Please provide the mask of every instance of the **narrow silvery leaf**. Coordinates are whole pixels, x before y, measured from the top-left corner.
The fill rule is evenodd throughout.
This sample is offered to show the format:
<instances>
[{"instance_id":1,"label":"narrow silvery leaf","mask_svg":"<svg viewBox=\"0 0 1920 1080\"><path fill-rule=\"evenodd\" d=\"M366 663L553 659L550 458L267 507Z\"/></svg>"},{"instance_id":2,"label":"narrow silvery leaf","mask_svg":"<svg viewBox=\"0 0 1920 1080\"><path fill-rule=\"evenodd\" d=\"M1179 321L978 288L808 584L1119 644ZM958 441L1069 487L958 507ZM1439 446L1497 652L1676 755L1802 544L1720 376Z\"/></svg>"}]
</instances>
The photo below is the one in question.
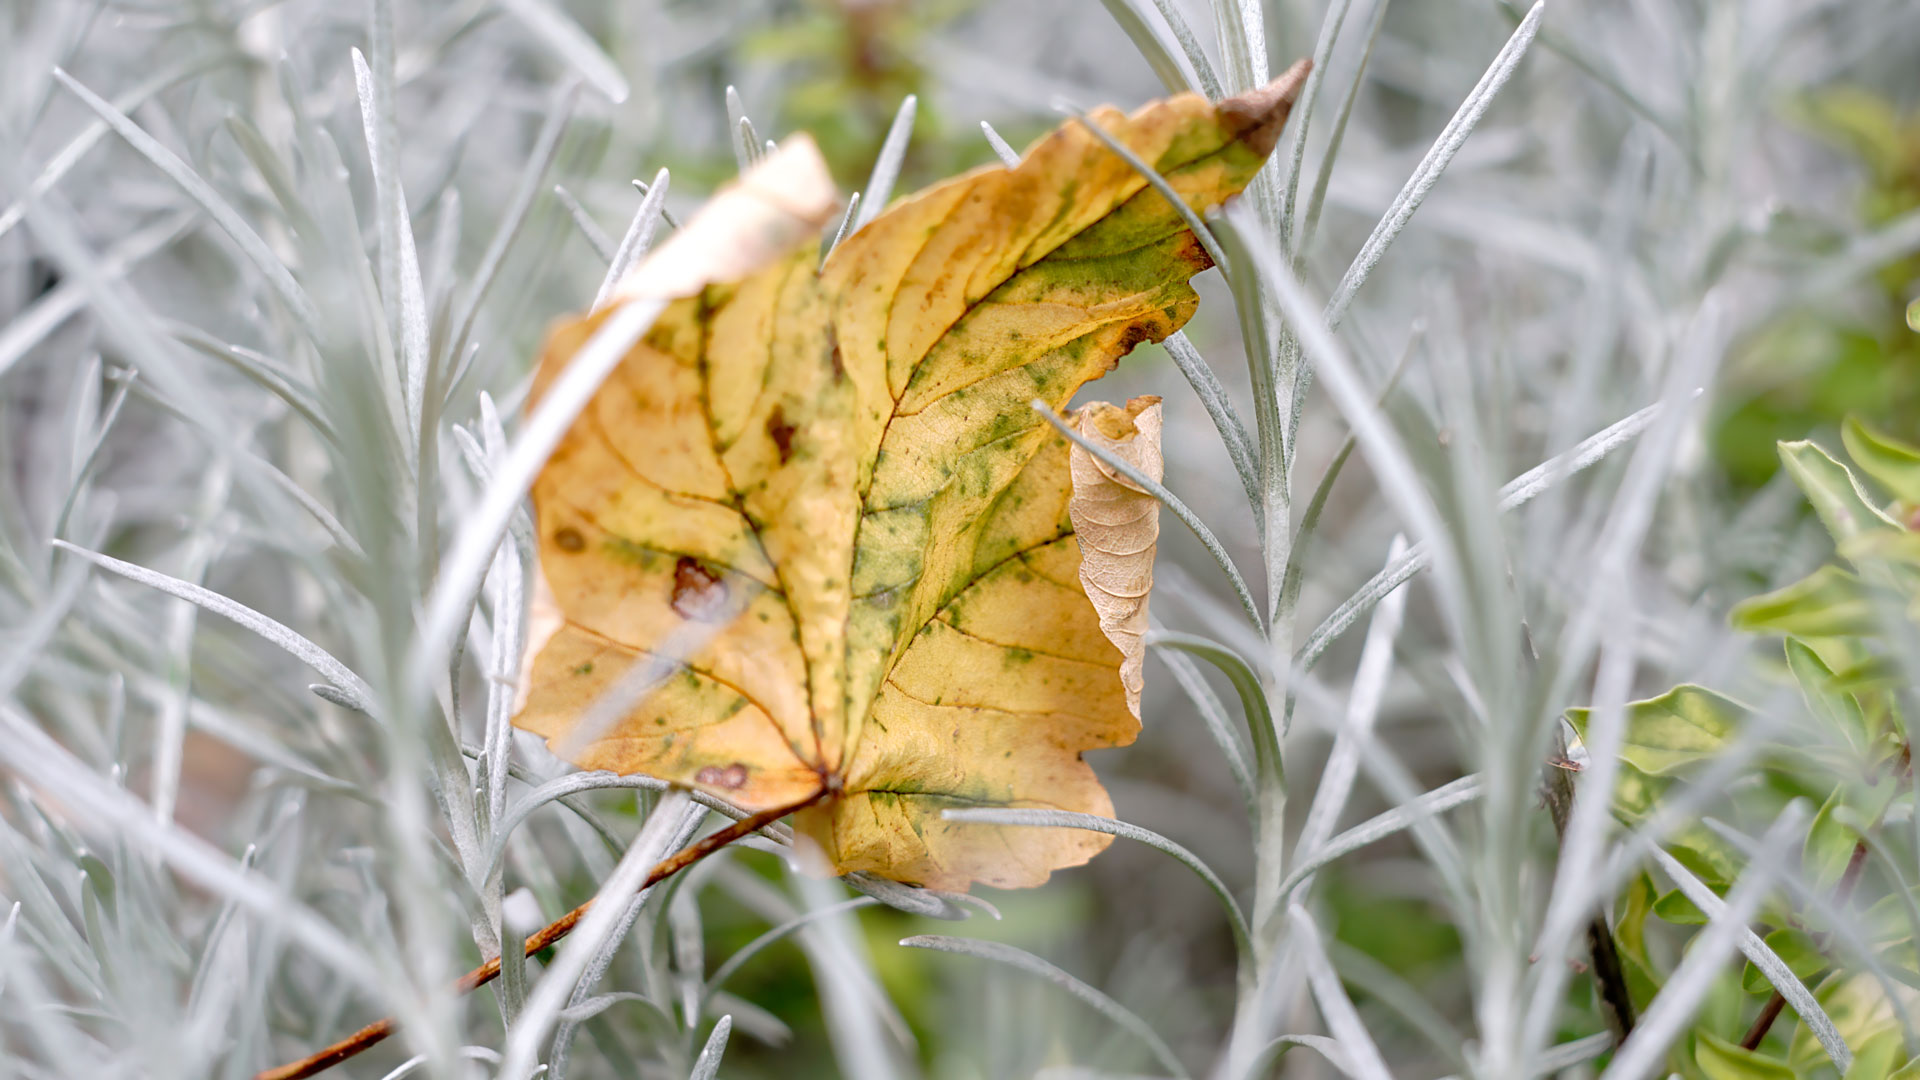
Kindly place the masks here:
<instances>
[{"instance_id":1,"label":"narrow silvery leaf","mask_svg":"<svg viewBox=\"0 0 1920 1080\"><path fill-rule=\"evenodd\" d=\"M1192 81L1177 59L1180 45L1169 34L1136 8L1132 0L1102 0L1103 5L1161 81L1168 93L1179 93L1192 88Z\"/></svg>"},{"instance_id":2,"label":"narrow silvery leaf","mask_svg":"<svg viewBox=\"0 0 1920 1080\"><path fill-rule=\"evenodd\" d=\"M1280 888L1282 894L1289 892L1319 869L1353 851L1404 830L1424 818L1471 801L1480 795L1480 785L1478 775L1471 775L1451 782L1330 838L1312 851L1304 853Z\"/></svg>"},{"instance_id":3,"label":"narrow silvery leaf","mask_svg":"<svg viewBox=\"0 0 1920 1080\"><path fill-rule=\"evenodd\" d=\"M0 377L32 349L87 304L86 290L78 282L63 282L24 310L12 315L0 328ZM101 271L117 279L147 259L166 249L187 232L198 215L188 212L168 216L121 239L100 258Z\"/></svg>"},{"instance_id":4,"label":"narrow silvery leaf","mask_svg":"<svg viewBox=\"0 0 1920 1080\"><path fill-rule=\"evenodd\" d=\"M743 100L735 87L730 84L725 91L725 100L728 116L728 130L738 169L743 173L752 166L759 152L757 135L745 112Z\"/></svg>"},{"instance_id":5,"label":"narrow silvery leaf","mask_svg":"<svg viewBox=\"0 0 1920 1080\"><path fill-rule=\"evenodd\" d=\"M1557 483L1592 466L1645 431L1663 408L1658 402L1632 414L1568 450L1514 478L1501 488L1499 506L1502 512L1519 507ZM1384 597L1427 567L1429 560L1425 548L1417 544L1397 560L1393 560L1321 622L1295 655L1294 664L1302 671L1311 670L1334 639L1351 627L1358 618Z\"/></svg>"},{"instance_id":6,"label":"narrow silvery leaf","mask_svg":"<svg viewBox=\"0 0 1920 1080\"><path fill-rule=\"evenodd\" d=\"M1338 328L1357 290L1362 286L1390 244L1407 223L1472 132L1498 92L1506 84L1533 41L1545 9L1543 0L1539 0L1531 9L1406 182L1349 267L1326 305L1325 316L1328 325Z\"/></svg>"},{"instance_id":7,"label":"narrow silvery leaf","mask_svg":"<svg viewBox=\"0 0 1920 1080\"><path fill-rule=\"evenodd\" d=\"M1288 160L1284 171L1286 176L1279 220L1283 243L1291 256L1294 252L1293 223L1294 208L1302 170L1308 130L1334 46L1353 0L1333 0L1324 16L1311 58L1311 66L1299 94L1299 99L1292 125L1293 133Z\"/></svg>"},{"instance_id":8,"label":"narrow silvery leaf","mask_svg":"<svg viewBox=\"0 0 1920 1080\"><path fill-rule=\"evenodd\" d=\"M1352 78L1343 96L1303 214L1303 221L1294 229L1293 258L1296 268L1302 266L1316 233L1334 165L1338 161L1346 130L1375 46L1380 35L1391 0L1374 0L1374 11L1367 30L1366 44L1356 64Z\"/></svg>"},{"instance_id":9,"label":"narrow silvery leaf","mask_svg":"<svg viewBox=\"0 0 1920 1080\"><path fill-rule=\"evenodd\" d=\"M482 303L528 215L547 170L551 165L578 98L578 83L569 81L557 92L506 207L501 211L495 231L450 322L452 330L447 340L447 356L457 356L466 348Z\"/></svg>"},{"instance_id":10,"label":"narrow silvery leaf","mask_svg":"<svg viewBox=\"0 0 1920 1080\"><path fill-rule=\"evenodd\" d=\"M564 185L556 184L553 189L555 196L567 210L576 227L603 262L611 263L615 252L614 243L577 198Z\"/></svg>"},{"instance_id":11,"label":"narrow silvery leaf","mask_svg":"<svg viewBox=\"0 0 1920 1080\"><path fill-rule=\"evenodd\" d=\"M1260 491L1255 447L1230 399L1230 395L1210 366L1192 345L1183 332L1176 332L1162 342L1206 410L1224 444L1257 519L1263 502Z\"/></svg>"},{"instance_id":12,"label":"narrow silvery leaf","mask_svg":"<svg viewBox=\"0 0 1920 1080\"><path fill-rule=\"evenodd\" d=\"M834 233L821 252L820 265L824 267L828 256L853 230L862 200L862 192L856 191L849 196L846 208Z\"/></svg>"},{"instance_id":13,"label":"narrow silvery leaf","mask_svg":"<svg viewBox=\"0 0 1920 1080\"><path fill-rule=\"evenodd\" d=\"M637 261L649 251L662 215L670 181L669 171L663 167L657 172L652 184L645 187L642 202L615 252L609 260L609 268L591 308L597 310L604 306L620 282Z\"/></svg>"},{"instance_id":14,"label":"narrow silvery leaf","mask_svg":"<svg viewBox=\"0 0 1920 1080\"><path fill-rule=\"evenodd\" d=\"M901 103L873 167L868 183L864 189L865 197L859 216L856 220L855 231L870 222L885 208L890 199L905 158L917 109L917 97L908 94Z\"/></svg>"},{"instance_id":15,"label":"narrow silvery leaf","mask_svg":"<svg viewBox=\"0 0 1920 1080\"><path fill-rule=\"evenodd\" d=\"M1759 940L1746 926L1759 910L1771 888L1777 870L1773 863L1755 860L1723 900L1657 848L1653 855L1672 879L1711 918L1707 928L1691 942L1686 954L1601 1075L1601 1080L1645 1080L1656 1073L1673 1041L1681 1036L1712 986L1722 977L1726 960ZM1823 1045L1842 1073L1851 1065L1852 1055L1833 1027L1818 1003L1801 986L1797 995L1808 1009L1800 1015L1817 1034L1826 1029ZM1785 850L1806 819L1801 803L1790 804L1767 832L1765 851ZM1799 982L1789 974L1775 985L1785 996ZM1757 952L1749 952L1749 958L1774 955L1762 942Z\"/></svg>"},{"instance_id":16,"label":"narrow silvery leaf","mask_svg":"<svg viewBox=\"0 0 1920 1080\"><path fill-rule=\"evenodd\" d=\"M1679 861L1657 846L1649 846L1650 855L1681 892L1715 923L1728 922L1736 948L1757 966L1819 1041L1837 1068L1843 1072L1851 1065L1851 1053L1830 1016L1805 985L1759 935L1746 928L1752 910L1737 906L1739 886L1751 878L1757 883L1747 891L1765 893L1765 883L1778 872L1764 862L1757 861L1749 867L1734 891L1724 901ZM1792 833L1777 825L1769 831L1769 841ZM1779 843L1760 849L1768 853L1781 850ZM1746 897L1750 905L1758 902L1752 897Z\"/></svg>"},{"instance_id":17,"label":"narrow silvery leaf","mask_svg":"<svg viewBox=\"0 0 1920 1080\"><path fill-rule=\"evenodd\" d=\"M988 122L982 120L980 125L984 135L998 158L1010 168L1018 166L1020 162L1020 155L997 132Z\"/></svg>"},{"instance_id":18,"label":"narrow silvery leaf","mask_svg":"<svg viewBox=\"0 0 1920 1080\"><path fill-rule=\"evenodd\" d=\"M732 1016L724 1015L716 1024L695 1062L688 1080L715 1080L732 1030Z\"/></svg>"},{"instance_id":19,"label":"narrow silvery leaf","mask_svg":"<svg viewBox=\"0 0 1920 1080\"><path fill-rule=\"evenodd\" d=\"M603 882L590 909L563 944L528 997L519 1019L508 1035L498 1076L524 1079L532 1074L535 1056L564 1009L576 985L627 913L627 899L637 894L654 866L670 853L672 839L681 826L681 816L690 803L685 791L668 791L661 799L612 875Z\"/></svg>"},{"instance_id":20,"label":"narrow silvery leaf","mask_svg":"<svg viewBox=\"0 0 1920 1080\"><path fill-rule=\"evenodd\" d=\"M319 313L290 272L240 214L185 162L133 122L129 117L63 71L55 70L52 75L107 123L120 136L172 180L222 228L263 275L311 337L319 337Z\"/></svg>"},{"instance_id":21,"label":"narrow silvery leaf","mask_svg":"<svg viewBox=\"0 0 1920 1080\"><path fill-rule=\"evenodd\" d=\"M190 602L233 621L281 648L324 675L352 706L364 712L372 713L374 697L372 690L362 679L325 650L283 624L227 597L186 581L78 547L61 540L54 540L54 545L137 582Z\"/></svg>"},{"instance_id":22,"label":"narrow silvery leaf","mask_svg":"<svg viewBox=\"0 0 1920 1080\"><path fill-rule=\"evenodd\" d=\"M1075 812L1048 809L992 808L964 808L944 811L942 817L947 820L1013 826L1084 829L1133 840L1170 856L1201 878L1225 909L1244 961L1252 961L1252 948L1248 928L1232 893L1209 866L1190 850L1153 831L1116 819Z\"/></svg>"},{"instance_id":23,"label":"narrow silvery leaf","mask_svg":"<svg viewBox=\"0 0 1920 1080\"><path fill-rule=\"evenodd\" d=\"M1036 975L1067 991L1140 1039L1164 1068L1176 1076L1184 1078L1190 1075L1161 1037L1143 1019L1105 994L1049 962L1024 950L1002 943L937 935L921 935L901 939L902 946L954 953L995 961Z\"/></svg>"},{"instance_id":24,"label":"narrow silvery leaf","mask_svg":"<svg viewBox=\"0 0 1920 1080\"><path fill-rule=\"evenodd\" d=\"M1294 945L1305 959L1309 985L1320 1012L1334 1038L1347 1058L1355 1080L1393 1080L1378 1049L1327 957L1320 933L1312 918L1302 906L1294 904L1288 909Z\"/></svg>"},{"instance_id":25,"label":"narrow silvery leaf","mask_svg":"<svg viewBox=\"0 0 1920 1080\"><path fill-rule=\"evenodd\" d=\"M1242 799L1252 815L1255 799L1253 770L1248 757L1249 752L1226 708L1193 661L1183 653L1163 649L1159 655L1194 705L1210 735L1220 749Z\"/></svg>"},{"instance_id":26,"label":"narrow silvery leaf","mask_svg":"<svg viewBox=\"0 0 1920 1080\"><path fill-rule=\"evenodd\" d=\"M610 101L616 104L626 101L630 93L629 87L618 66L578 24L549 0L498 0L501 6L512 14Z\"/></svg>"}]
</instances>

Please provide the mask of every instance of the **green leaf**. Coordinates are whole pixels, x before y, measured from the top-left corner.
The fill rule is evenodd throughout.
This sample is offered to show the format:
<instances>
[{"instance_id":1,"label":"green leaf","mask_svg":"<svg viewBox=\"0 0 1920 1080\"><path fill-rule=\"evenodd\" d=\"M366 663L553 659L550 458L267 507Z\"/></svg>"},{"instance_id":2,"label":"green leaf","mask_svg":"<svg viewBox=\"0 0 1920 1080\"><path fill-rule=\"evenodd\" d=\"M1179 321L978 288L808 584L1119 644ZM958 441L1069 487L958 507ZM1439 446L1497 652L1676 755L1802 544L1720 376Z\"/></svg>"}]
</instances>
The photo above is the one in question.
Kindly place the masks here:
<instances>
[{"instance_id":1,"label":"green leaf","mask_svg":"<svg viewBox=\"0 0 1920 1080\"><path fill-rule=\"evenodd\" d=\"M1847 450L1856 465L1907 505L1920 505L1920 449L1871 428L1858 418L1849 416L1842 425L1842 439Z\"/></svg>"},{"instance_id":2,"label":"green leaf","mask_svg":"<svg viewBox=\"0 0 1920 1080\"><path fill-rule=\"evenodd\" d=\"M1662 894L1654 903L1651 910L1653 914L1664 921L1679 925L1705 925L1710 921L1707 915L1682 893L1677 888Z\"/></svg>"},{"instance_id":3,"label":"green leaf","mask_svg":"<svg viewBox=\"0 0 1920 1080\"><path fill-rule=\"evenodd\" d=\"M1731 699L1702 687L1685 683L1657 697L1627 704L1627 727L1620 755L1622 760L1649 775L1662 775L1715 755L1723 748L1747 708ZM1587 730L1591 709L1568 709L1567 716L1583 740L1589 742Z\"/></svg>"},{"instance_id":4,"label":"green leaf","mask_svg":"<svg viewBox=\"0 0 1920 1080\"><path fill-rule=\"evenodd\" d=\"M1903 666L1892 658L1884 656L1868 656L1834 671L1832 687L1835 691L1849 694L1889 689L1902 685L1905 675Z\"/></svg>"},{"instance_id":5,"label":"green leaf","mask_svg":"<svg viewBox=\"0 0 1920 1080\"><path fill-rule=\"evenodd\" d=\"M1844 1075L1843 1080L1889 1080L1896 1066L1905 1059L1905 1047L1900 1032L1889 1031L1878 1034L1862 1045L1856 1045L1854 1062Z\"/></svg>"},{"instance_id":6,"label":"green leaf","mask_svg":"<svg viewBox=\"0 0 1920 1080\"><path fill-rule=\"evenodd\" d=\"M1899 525L1883 513L1861 486L1849 468L1811 441L1780 442L1779 450L1786 469L1807 496L1816 512L1837 543L1876 529L1899 529Z\"/></svg>"},{"instance_id":7,"label":"green leaf","mask_svg":"<svg viewBox=\"0 0 1920 1080\"><path fill-rule=\"evenodd\" d=\"M1644 928L1646 917L1650 912L1657 895L1649 874L1642 870L1623 891L1619 914L1614 927L1616 941L1624 951L1644 956L1646 949Z\"/></svg>"},{"instance_id":8,"label":"green leaf","mask_svg":"<svg viewBox=\"0 0 1920 1080\"><path fill-rule=\"evenodd\" d=\"M1835 673L1810 646L1796 638L1788 637L1785 642L1786 662L1800 689L1810 712L1843 737L1855 748L1864 752L1868 749L1871 739L1864 711L1856 699L1835 689Z\"/></svg>"},{"instance_id":9,"label":"green leaf","mask_svg":"<svg viewBox=\"0 0 1920 1080\"><path fill-rule=\"evenodd\" d=\"M1900 1034L1899 1023L1876 976L1868 971L1854 974L1833 974L1814 989L1814 995L1833 1021L1842 1038L1857 1051L1887 1033ZM1810 1070L1828 1064L1826 1052L1805 1025L1796 1025L1791 1038L1788 1061L1797 1070Z\"/></svg>"},{"instance_id":10,"label":"green leaf","mask_svg":"<svg viewBox=\"0 0 1920 1080\"><path fill-rule=\"evenodd\" d=\"M1613 810L1618 819L1629 826L1640 825L1655 810L1671 782L1663 778L1649 776L1626 764L1620 769L1616 786Z\"/></svg>"},{"instance_id":11,"label":"green leaf","mask_svg":"<svg viewBox=\"0 0 1920 1080\"><path fill-rule=\"evenodd\" d=\"M1864 572L1869 564L1885 564L1896 569L1910 570L1920 566L1920 532L1904 531L1872 530L1837 546L1840 554ZM1909 574L1892 580L1908 587L1907 595L1912 596L1911 585L1914 579Z\"/></svg>"},{"instance_id":12,"label":"green leaf","mask_svg":"<svg viewBox=\"0 0 1920 1080\"><path fill-rule=\"evenodd\" d=\"M1626 888L1618 904L1618 916L1614 926L1614 935L1625 965L1629 994L1636 1009L1644 1009L1659 991L1663 979L1647 950L1645 926L1658 895L1649 874L1643 870Z\"/></svg>"},{"instance_id":13,"label":"green leaf","mask_svg":"<svg viewBox=\"0 0 1920 1080\"><path fill-rule=\"evenodd\" d=\"M1851 85L1820 91L1788 106L1790 114L1797 126L1826 141L1840 145L1860 156L1881 176L1898 173L1909 158L1911 144L1899 113L1891 102L1869 91Z\"/></svg>"},{"instance_id":14,"label":"green leaf","mask_svg":"<svg viewBox=\"0 0 1920 1080\"><path fill-rule=\"evenodd\" d=\"M1907 942L1915 930L1908 913L1907 902L1895 891L1878 899L1858 917L1857 926L1868 940L1877 944ZM1909 891L1909 899L1920 904L1920 886Z\"/></svg>"},{"instance_id":15,"label":"green leaf","mask_svg":"<svg viewBox=\"0 0 1920 1080\"><path fill-rule=\"evenodd\" d=\"M1794 928L1781 928L1765 936L1765 942L1787 965L1793 974L1804 982L1810 982L1830 966L1811 934ZM1750 961L1745 968L1742 981L1743 988L1749 993L1759 994L1772 992L1773 985Z\"/></svg>"},{"instance_id":16,"label":"green leaf","mask_svg":"<svg viewBox=\"0 0 1920 1080\"><path fill-rule=\"evenodd\" d=\"M1745 1049L1702 1030L1695 1030L1695 1062L1710 1080L1797 1080L1794 1070L1782 1060Z\"/></svg>"},{"instance_id":17,"label":"green leaf","mask_svg":"<svg viewBox=\"0 0 1920 1080\"><path fill-rule=\"evenodd\" d=\"M1704 825L1694 822L1676 828L1665 843L1666 849L1675 859L1717 891L1725 891L1739 875L1745 863L1744 857L1728 842Z\"/></svg>"},{"instance_id":18,"label":"green leaf","mask_svg":"<svg viewBox=\"0 0 1920 1080\"><path fill-rule=\"evenodd\" d=\"M1840 880L1860 838L1853 829L1835 819L1835 811L1844 806L1844 785L1835 788L1813 820L1803 851L1803 866L1812 887L1820 891L1828 890Z\"/></svg>"},{"instance_id":19,"label":"green leaf","mask_svg":"<svg viewBox=\"0 0 1920 1080\"><path fill-rule=\"evenodd\" d=\"M1872 600L1860 579L1841 567L1829 563L1800 581L1735 605L1729 621L1735 630L1752 633L1778 633L1806 637L1858 636L1877 633L1881 626Z\"/></svg>"}]
</instances>

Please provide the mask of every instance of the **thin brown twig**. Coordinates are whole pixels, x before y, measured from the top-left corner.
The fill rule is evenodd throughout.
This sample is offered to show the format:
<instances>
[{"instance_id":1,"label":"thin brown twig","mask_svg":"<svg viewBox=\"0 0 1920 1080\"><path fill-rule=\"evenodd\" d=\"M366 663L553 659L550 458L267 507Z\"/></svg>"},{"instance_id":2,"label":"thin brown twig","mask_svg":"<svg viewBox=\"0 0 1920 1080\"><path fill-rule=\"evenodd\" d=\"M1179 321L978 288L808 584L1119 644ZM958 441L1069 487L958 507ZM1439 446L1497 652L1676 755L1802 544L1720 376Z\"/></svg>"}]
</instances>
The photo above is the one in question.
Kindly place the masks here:
<instances>
[{"instance_id":1,"label":"thin brown twig","mask_svg":"<svg viewBox=\"0 0 1920 1080\"><path fill-rule=\"evenodd\" d=\"M721 849L727 845L825 797L829 789L823 786L821 790L800 802L760 812L741 819L693 843L655 865L641 888L652 886ZM385 1017L308 1057L257 1073L255 1080L304 1080L365 1051L387 1038L395 1029L395 1019ZM527 938L524 951L528 957L553 944L571 932L594 903L591 898ZM500 960L496 957L465 974L455 984L456 994L467 994L500 976Z\"/></svg>"},{"instance_id":2,"label":"thin brown twig","mask_svg":"<svg viewBox=\"0 0 1920 1080\"><path fill-rule=\"evenodd\" d=\"M1590 917L1586 930L1590 964L1587 969L1593 978L1602 1013L1618 1047L1631 1034L1635 1021L1634 1009L1623 965L1605 908ZM1563 840L1574 795L1573 775L1579 768L1568 759L1564 736L1562 732L1556 757L1548 766L1544 794L1557 837Z\"/></svg>"},{"instance_id":3,"label":"thin brown twig","mask_svg":"<svg viewBox=\"0 0 1920 1080\"><path fill-rule=\"evenodd\" d=\"M1786 1004L1784 996L1776 989L1770 996L1753 1024L1741 1041L1742 1048L1750 1051L1758 1048ZM1863 872L1869 849L1866 840L1857 841L1849 861L1835 889L1835 904L1843 905L1849 900ZM1817 941L1823 948L1827 935L1818 935Z\"/></svg>"}]
</instances>

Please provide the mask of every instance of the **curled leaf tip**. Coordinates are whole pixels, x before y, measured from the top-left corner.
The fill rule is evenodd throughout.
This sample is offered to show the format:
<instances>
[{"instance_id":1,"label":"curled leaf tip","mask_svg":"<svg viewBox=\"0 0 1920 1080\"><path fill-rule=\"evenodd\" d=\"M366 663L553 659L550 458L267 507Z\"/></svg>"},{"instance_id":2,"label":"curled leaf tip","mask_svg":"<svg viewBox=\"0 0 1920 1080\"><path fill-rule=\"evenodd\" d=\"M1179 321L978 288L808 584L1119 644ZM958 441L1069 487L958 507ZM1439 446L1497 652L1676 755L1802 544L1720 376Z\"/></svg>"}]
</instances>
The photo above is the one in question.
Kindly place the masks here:
<instances>
[{"instance_id":1,"label":"curled leaf tip","mask_svg":"<svg viewBox=\"0 0 1920 1080\"><path fill-rule=\"evenodd\" d=\"M1130 713L1139 720L1149 603L1158 533L1158 501L1119 472L1080 446L1071 449L1069 512L1081 550L1080 581L1098 617L1100 629L1121 655L1120 675ZM1085 439L1157 482L1163 476L1160 397L1144 396L1131 399L1124 408L1103 402L1088 403L1073 414L1073 425Z\"/></svg>"},{"instance_id":2,"label":"curled leaf tip","mask_svg":"<svg viewBox=\"0 0 1920 1080\"><path fill-rule=\"evenodd\" d=\"M811 138L801 134L790 137L774 151L716 194L688 223L624 277L613 294L613 301L691 297L707 285L739 281L817 236L838 204L838 195L821 153Z\"/></svg>"},{"instance_id":3,"label":"curled leaf tip","mask_svg":"<svg viewBox=\"0 0 1920 1080\"><path fill-rule=\"evenodd\" d=\"M1267 85L1219 102L1220 112L1246 125L1240 136L1255 153L1263 156L1269 153L1276 144L1294 103L1311 70L1311 59L1301 58Z\"/></svg>"}]
</instances>

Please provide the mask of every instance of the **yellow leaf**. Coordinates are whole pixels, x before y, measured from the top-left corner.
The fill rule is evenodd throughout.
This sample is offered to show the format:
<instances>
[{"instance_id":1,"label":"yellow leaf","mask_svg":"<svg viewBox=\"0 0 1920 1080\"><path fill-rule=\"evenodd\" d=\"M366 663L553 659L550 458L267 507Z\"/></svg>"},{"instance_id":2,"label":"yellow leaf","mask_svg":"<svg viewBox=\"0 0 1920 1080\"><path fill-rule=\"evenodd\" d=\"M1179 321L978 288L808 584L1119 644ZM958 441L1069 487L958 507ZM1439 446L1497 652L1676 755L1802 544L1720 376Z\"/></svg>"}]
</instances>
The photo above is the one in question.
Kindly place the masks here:
<instances>
[{"instance_id":1,"label":"yellow leaf","mask_svg":"<svg viewBox=\"0 0 1920 1080\"><path fill-rule=\"evenodd\" d=\"M947 823L943 809L982 805L1112 812L1082 751L1130 743L1137 733L1138 626L1116 564L1090 563L1117 649L1087 595L1073 513L1070 444L1028 407L1035 398L1056 409L1140 342L1161 340L1188 320L1198 300L1186 280L1211 264L1181 216L1122 159L1076 122L1035 143L1018 168L986 167L900 201L820 261L813 242L787 246L806 201L740 226L754 245L749 269L696 269L705 286L686 294L622 290L621 295L678 295L576 421L532 489L549 617L532 638L518 723L581 767L643 773L702 789L754 812L808 802L795 821L835 866L943 888L1034 884L1097 853L1111 838L1093 832ZM1305 69L1297 68L1268 88L1214 105L1193 94L1091 118L1160 172L1191 208L1209 210L1246 186L1270 152ZM605 310L556 329L536 375L536 399L606 316ZM635 279L673 278L662 250L635 271ZM756 171L736 191L782 192ZM728 243L724 214L701 244Z\"/></svg>"}]
</instances>

